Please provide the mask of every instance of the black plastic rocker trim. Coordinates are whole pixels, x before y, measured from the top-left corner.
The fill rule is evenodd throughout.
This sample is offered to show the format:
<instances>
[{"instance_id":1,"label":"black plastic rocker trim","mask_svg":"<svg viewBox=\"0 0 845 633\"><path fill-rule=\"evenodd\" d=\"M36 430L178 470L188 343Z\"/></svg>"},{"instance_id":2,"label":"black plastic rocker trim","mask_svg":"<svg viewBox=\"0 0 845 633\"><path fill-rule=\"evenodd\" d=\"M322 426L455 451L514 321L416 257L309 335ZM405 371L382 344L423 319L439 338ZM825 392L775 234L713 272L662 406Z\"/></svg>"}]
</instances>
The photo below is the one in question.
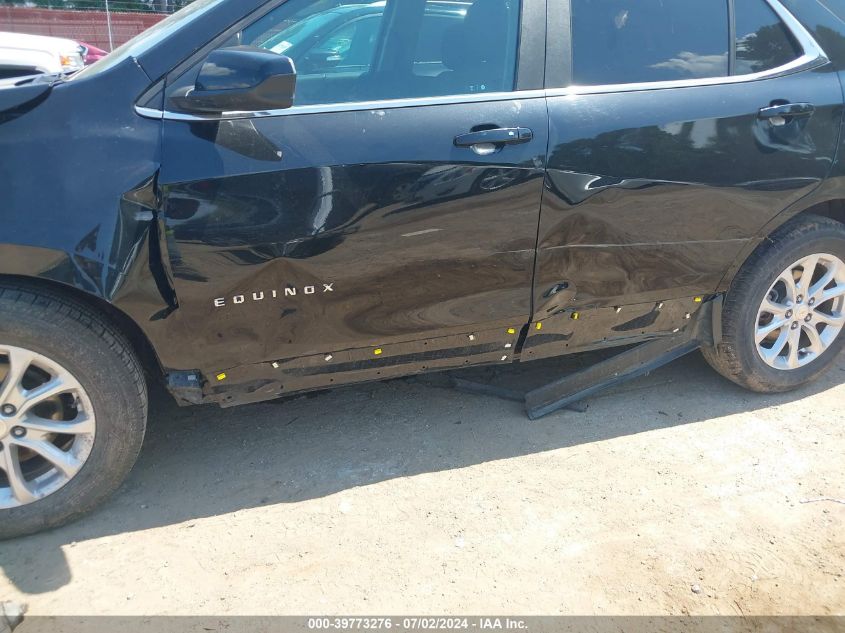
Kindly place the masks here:
<instances>
[{"instance_id":1,"label":"black plastic rocker trim","mask_svg":"<svg viewBox=\"0 0 845 633\"><path fill-rule=\"evenodd\" d=\"M720 322L722 297L721 295L705 304L689 325L675 334L638 345L609 359L531 391L525 395L526 411L530 419L535 420L567 407L600 391L649 373L700 348L704 344L712 344L717 317Z\"/></svg>"}]
</instances>

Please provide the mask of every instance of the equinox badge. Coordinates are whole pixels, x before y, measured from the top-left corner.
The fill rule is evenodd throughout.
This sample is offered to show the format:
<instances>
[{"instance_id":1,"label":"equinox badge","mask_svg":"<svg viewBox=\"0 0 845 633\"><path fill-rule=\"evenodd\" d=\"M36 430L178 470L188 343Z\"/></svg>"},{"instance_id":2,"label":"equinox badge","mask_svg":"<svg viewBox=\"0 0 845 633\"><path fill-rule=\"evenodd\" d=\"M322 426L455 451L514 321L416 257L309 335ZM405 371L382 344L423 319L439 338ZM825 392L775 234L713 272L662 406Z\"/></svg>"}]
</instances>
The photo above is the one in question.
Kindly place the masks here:
<instances>
[{"instance_id":1,"label":"equinox badge","mask_svg":"<svg viewBox=\"0 0 845 633\"><path fill-rule=\"evenodd\" d=\"M231 299L231 304L238 305L244 304L248 301L257 302L276 299L283 297L312 296L318 294L318 286L310 285L300 289L290 286L286 287L282 290L273 290L268 292L262 291L253 292L248 294L242 294L234 295ZM322 294L334 292L334 283L322 283ZM227 298L218 298L214 300L214 308L221 308L227 306Z\"/></svg>"}]
</instances>

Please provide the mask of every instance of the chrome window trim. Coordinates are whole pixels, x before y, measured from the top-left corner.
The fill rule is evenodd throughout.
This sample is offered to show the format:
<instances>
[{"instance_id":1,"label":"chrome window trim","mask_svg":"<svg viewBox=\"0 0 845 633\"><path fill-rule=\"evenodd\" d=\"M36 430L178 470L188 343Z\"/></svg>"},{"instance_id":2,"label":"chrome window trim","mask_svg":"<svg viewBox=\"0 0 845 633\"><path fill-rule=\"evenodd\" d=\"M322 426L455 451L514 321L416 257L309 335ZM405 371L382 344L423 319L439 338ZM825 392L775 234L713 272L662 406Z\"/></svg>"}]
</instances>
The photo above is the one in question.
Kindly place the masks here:
<instances>
[{"instance_id":1,"label":"chrome window trim","mask_svg":"<svg viewBox=\"0 0 845 633\"><path fill-rule=\"evenodd\" d=\"M545 98L546 90L533 90L487 93L478 93L459 95L343 103L335 104L296 106L285 109L262 111L227 112L207 115L164 111L136 106L135 110L141 116L148 118L181 121L214 121L253 118L364 111L381 110L444 105L454 105L489 102L514 101L519 100Z\"/></svg>"},{"instance_id":2,"label":"chrome window trim","mask_svg":"<svg viewBox=\"0 0 845 633\"><path fill-rule=\"evenodd\" d=\"M795 17L777 0L765 0L794 36L803 54L788 64L762 72L742 75L697 79L586 86L575 85L564 88L441 96L299 106L284 109L264 111L240 111L206 115L166 111L136 106L136 114L146 118L179 121L213 121L300 115L381 110L418 107L507 101L550 97L600 94L737 84L773 78L812 69L828 63L829 59L813 37Z\"/></svg>"},{"instance_id":3,"label":"chrome window trim","mask_svg":"<svg viewBox=\"0 0 845 633\"><path fill-rule=\"evenodd\" d=\"M719 77L622 84L592 85L587 86L575 85L564 88L547 89L547 95L551 97L657 90L677 88L736 84L768 79L795 73L821 66L829 62L828 57L812 36L798 20L777 0L765 0L783 22L795 38L803 54L785 65L757 73Z\"/></svg>"},{"instance_id":4,"label":"chrome window trim","mask_svg":"<svg viewBox=\"0 0 845 633\"><path fill-rule=\"evenodd\" d=\"M828 63L828 58L823 54L815 57L804 55L783 66L763 72L725 77L638 83L584 86L574 85L567 88L550 89L546 92L549 97L570 96L658 90L680 88L738 84L767 79L788 75L818 67Z\"/></svg>"}]
</instances>

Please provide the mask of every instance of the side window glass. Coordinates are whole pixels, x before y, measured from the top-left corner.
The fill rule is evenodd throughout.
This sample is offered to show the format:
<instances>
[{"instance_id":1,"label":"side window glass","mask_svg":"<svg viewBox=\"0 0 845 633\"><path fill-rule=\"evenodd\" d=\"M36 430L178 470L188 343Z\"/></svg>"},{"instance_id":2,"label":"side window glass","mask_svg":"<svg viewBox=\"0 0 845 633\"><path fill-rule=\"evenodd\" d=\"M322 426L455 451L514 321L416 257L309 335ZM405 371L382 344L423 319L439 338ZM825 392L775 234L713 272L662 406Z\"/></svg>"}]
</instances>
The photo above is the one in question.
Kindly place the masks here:
<instances>
[{"instance_id":1,"label":"side window glass","mask_svg":"<svg viewBox=\"0 0 845 633\"><path fill-rule=\"evenodd\" d=\"M625 84L727 76L729 69L729 17L727 0L589 0L572 0L572 34L574 82L579 85Z\"/></svg>"},{"instance_id":2,"label":"side window glass","mask_svg":"<svg viewBox=\"0 0 845 633\"><path fill-rule=\"evenodd\" d=\"M298 72L308 74L348 70L355 67L363 71L369 69L375 52L376 40L382 21L380 14L360 18L345 24L334 31L321 41L316 42L302 57Z\"/></svg>"},{"instance_id":3,"label":"side window glass","mask_svg":"<svg viewBox=\"0 0 845 633\"><path fill-rule=\"evenodd\" d=\"M466 11L440 12L432 9L433 3L429 3L429 7L425 14L419 34L414 58L415 68L415 74L426 76L434 76L448 69L444 61L444 50L447 34L453 29L460 26L465 17Z\"/></svg>"},{"instance_id":4,"label":"side window glass","mask_svg":"<svg viewBox=\"0 0 845 633\"><path fill-rule=\"evenodd\" d=\"M431 81L423 81L431 86L430 91L438 95L512 91L514 87L519 29L520 0L475 0L471 2L442 2L428 0L422 24L417 30L419 34L415 70L418 77L430 77Z\"/></svg>"},{"instance_id":5,"label":"side window glass","mask_svg":"<svg viewBox=\"0 0 845 633\"><path fill-rule=\"evenodd\" d=\"M845 21L845 7L841 2L841 0L819 0L821 4L838 18L842 21Z\"/></svg>"},{"instance_id":6,"label":"side window glass","mask_svg":"<svg viewBox=\"0 0 845 633\"><path fill-rule=\"evenodd\" d=\"M311 105L514 90L519 27L520 0L427 0L425 6L401 0L385 0L368 3L357 3L346 0L289 0L243 31L238 39L241 44L261 47L291 57L297 67L297 91L294 105Z\"/></svg>"},{"instance_id":7,"label":"side window glass","mask_svg":"<svg viewBox=\"0 0 845 633\"><path fill-rule=\"evenodd\" d=\"M761 72L782 66L801 56L801 49L791 33L770 6L763 0L738 0L735 7L736 23L736 59L735 74L739 75Z\"/></svg>"}]
</instances>

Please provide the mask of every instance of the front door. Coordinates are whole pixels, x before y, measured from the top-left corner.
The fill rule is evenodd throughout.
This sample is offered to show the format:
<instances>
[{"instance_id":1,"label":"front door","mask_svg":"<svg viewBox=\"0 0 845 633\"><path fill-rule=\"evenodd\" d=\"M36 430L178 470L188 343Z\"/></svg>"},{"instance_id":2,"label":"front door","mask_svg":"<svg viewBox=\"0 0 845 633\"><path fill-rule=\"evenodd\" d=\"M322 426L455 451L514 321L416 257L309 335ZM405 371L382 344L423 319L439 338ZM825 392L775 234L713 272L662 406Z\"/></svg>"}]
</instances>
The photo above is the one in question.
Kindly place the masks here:
<instances>
[{"instance_id":1,"label":"front door","mask_svg":"<svg viewBox=\"0 0 845 633\"><path fill-rule=\"evenodd\" d=\"M354 369L362 358L400 366L414 359L460 357L457 340L466 340L464 355L484 361L509 359L505 342L479 346L490 331L509 336L529 320L534 259L548 135L548 119L542 86L529 83L543 73L525 67L526 59L542 64L543 37L531 21L545 19L534 0L477 0L460 1L402 0L363 4L334 1L288 0L239 32L231 41L267 48L294 58L298 71L297 97L291 110L230 115L209 120L181 112L167 98L160 186L176 294L186 323L195 324L205 371L271 362L284 368L297 359L325 363L320 375ZM192 84L200 63L168 86L168 97ZM325 377L296 388L330 383Z\"/></svg>"}]
</instances>

